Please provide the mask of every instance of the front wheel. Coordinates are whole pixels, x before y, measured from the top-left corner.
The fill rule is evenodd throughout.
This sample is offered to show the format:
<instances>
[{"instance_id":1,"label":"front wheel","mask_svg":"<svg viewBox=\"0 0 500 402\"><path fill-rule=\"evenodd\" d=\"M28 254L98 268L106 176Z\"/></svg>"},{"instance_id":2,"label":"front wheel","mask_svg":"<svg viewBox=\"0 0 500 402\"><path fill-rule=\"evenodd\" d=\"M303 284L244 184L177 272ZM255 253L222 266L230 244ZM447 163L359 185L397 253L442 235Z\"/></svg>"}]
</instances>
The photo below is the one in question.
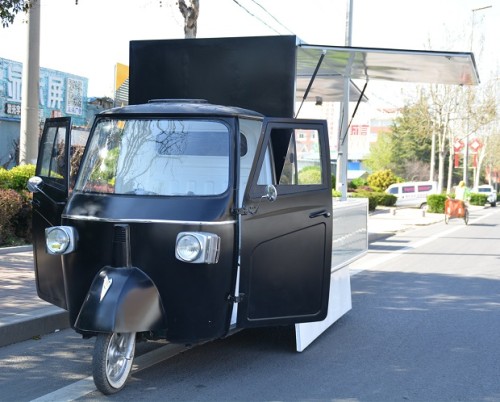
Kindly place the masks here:
<instances>
[{"instance_id":1,"label":"front wheel","mask_svg":"<svg viewBox=\"0 0 500 402\"><path fill-rule=\"evenodd\" d=\"M464 220L466 225L468 224L469 220L469 213L467 209L465 211Z\"/></svg>"},{"instance_id":2,"label":"front wheel","mask_svg":"<svg viewBox=\"0 0 500 402\"><path fill-rule=\"evenodd\" d=\"M135 343L136 333L109 333L107 334L98 334L95 345L92 365L94 382L98 390L106 395L112 394L121 390L124 386L131 372L135 348Z\"/></svg>"},{"instance_id":3,"label":"front wheel","mask_svg":"<svg viewBox=\"0 0 500 402\"><path fill-rule=\"evenodd\" d=\"M448 224L450 218L448 214L445 214L445 223Z\"/></svg>"}]
</instances>

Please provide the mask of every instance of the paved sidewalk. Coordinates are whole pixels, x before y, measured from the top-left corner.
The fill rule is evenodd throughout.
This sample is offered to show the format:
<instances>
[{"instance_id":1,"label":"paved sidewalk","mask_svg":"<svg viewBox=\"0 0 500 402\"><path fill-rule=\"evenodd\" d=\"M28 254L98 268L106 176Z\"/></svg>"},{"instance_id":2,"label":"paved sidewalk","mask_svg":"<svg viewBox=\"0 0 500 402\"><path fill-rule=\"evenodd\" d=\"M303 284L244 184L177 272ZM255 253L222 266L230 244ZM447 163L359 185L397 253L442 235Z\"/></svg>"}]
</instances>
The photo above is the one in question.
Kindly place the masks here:
<instances>
[{"instance_id":1,"label":"paved sidewalk","mask_svg":"<svg viewBox=\"0 0 500 402\"><path fill-rule=\"evenodd\" d=\"M66 311L52 305L38 298L36 290L33 262L32 246L22 246L20 247L0 248L0 347L17 342L22 341L68 327L69 323Z\"/></svg>"},{"instance_id":2,"label":"paved sidewalk","mask_svg":"<svg viewBox=\"0 0 500 402\"><path fill-rule=\"evenodd\" d=\"M65 311L38 298L36 290L33 262L32 246L21 246L23 247L0 248L0 347L44 335L69 326L68 317ZM373 242L419 225L428 225L444 220L444 215L426 213L421 210L405 208L406 209L384 208L377 210L369 215L368 221L369 243Z\"/></svg>"}]
</instances>

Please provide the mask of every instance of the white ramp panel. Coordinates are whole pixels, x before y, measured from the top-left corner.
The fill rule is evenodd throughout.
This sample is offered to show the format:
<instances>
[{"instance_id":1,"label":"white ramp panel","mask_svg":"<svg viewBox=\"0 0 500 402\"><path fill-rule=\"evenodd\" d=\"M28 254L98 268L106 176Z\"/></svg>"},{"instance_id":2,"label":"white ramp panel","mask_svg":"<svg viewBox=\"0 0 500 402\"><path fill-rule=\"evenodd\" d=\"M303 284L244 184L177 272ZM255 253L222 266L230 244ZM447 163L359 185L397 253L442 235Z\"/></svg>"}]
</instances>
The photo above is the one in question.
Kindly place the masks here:
<instances>
[{"instance_id":1,"label":"white ramp panel","mask_svg":"<svg viewBox=\"0 0 500 402\"><path fill-rule=\"evenodd\" d=\"M297 324L295 326L297 351L301 352L329 327L352 308L349 264L364 255L368 248L368 233L367 229L368 211L368 199L349 199L345 201L333 203L332 268L329 297L328 313L325 320L316 322Z\"/></svg>"},{"instance_id":2,"label":"white ramp panel","mask_svg":"<svg viewBox=\"0 0 500 402\"><path fill-rule=\"evenodd\" d=\"M308 346L322 333L332 325L336 321L352 308L350 280L349 268L346 266L331 274L330 293L329 299L328 314L326 319L322 321L298 324L295 325L296 339L296 347L298 352L301 352Z\"/></svg>"}]
</instances>

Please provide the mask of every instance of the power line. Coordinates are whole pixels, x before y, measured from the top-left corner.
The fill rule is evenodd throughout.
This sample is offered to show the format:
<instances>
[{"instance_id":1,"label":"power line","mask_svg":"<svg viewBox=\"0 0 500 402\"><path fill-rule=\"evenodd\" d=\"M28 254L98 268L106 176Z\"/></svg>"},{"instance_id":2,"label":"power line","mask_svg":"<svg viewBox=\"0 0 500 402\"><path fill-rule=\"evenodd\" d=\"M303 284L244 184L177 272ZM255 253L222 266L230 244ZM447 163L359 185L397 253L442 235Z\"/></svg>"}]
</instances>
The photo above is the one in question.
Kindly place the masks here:
<instances>
[{"instance_id":1,"label":"power line","mask_svg":"<svg viewBox=\"0 0 500 402\"><path fill-rule=\"evenodd\" d=\"M275 17L270 13L269 13L267 9L265 8L259 3L255 0L252 0L252 2L262 9L266 14L267 14L273 19L286 30L292 34L295 35L295 33L291 30L285 26Z\"/></svg>"},{"instance_id":2,"label":"power line","mask_svg":"<svg viewBox=\"0 0 500 402\"><path fill-rule=\"evenodd\" d=\"M241 4L236 0L233 0L236 4L244 10L250 15L258 20L270 29L278 34L280 34L280 32L279 32L264 21L260 18L254 14Z\"/></svg>"}]
</instances>

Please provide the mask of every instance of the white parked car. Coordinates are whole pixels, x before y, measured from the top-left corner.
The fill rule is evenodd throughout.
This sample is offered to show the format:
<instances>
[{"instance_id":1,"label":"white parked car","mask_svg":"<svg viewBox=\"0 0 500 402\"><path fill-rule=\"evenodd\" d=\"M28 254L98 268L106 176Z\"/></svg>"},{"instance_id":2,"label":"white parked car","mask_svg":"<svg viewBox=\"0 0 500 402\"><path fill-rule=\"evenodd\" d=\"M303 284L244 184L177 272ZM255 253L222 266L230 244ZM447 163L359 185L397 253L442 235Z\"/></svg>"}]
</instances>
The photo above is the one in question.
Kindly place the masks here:
<instances>
[{"instance_id":1,"label":"white parked car","mask_svg":"<svg viewBox=\"0 0 500 402\"><path fill-rule=\"evenodd\" d=\"M471 192L483 194L487 194L487 201L492 207L496 207L497 197L497 193L492 185L480 185L475 189Z\"/></svg>"},{"instance_id":2,"label":"white parked car","mask_svg":"<svg viewBox=\"0 0 500 402\"><path fill-rule=\"evenodd\" d=\"M427 209L427 196L433 194L437 194L437 182L410 182L396 183L392 184L386 189L386 193L391 194L397 197L395 205L397 207L415 207L423 209Z\"/></svg>"}]
</instances>

